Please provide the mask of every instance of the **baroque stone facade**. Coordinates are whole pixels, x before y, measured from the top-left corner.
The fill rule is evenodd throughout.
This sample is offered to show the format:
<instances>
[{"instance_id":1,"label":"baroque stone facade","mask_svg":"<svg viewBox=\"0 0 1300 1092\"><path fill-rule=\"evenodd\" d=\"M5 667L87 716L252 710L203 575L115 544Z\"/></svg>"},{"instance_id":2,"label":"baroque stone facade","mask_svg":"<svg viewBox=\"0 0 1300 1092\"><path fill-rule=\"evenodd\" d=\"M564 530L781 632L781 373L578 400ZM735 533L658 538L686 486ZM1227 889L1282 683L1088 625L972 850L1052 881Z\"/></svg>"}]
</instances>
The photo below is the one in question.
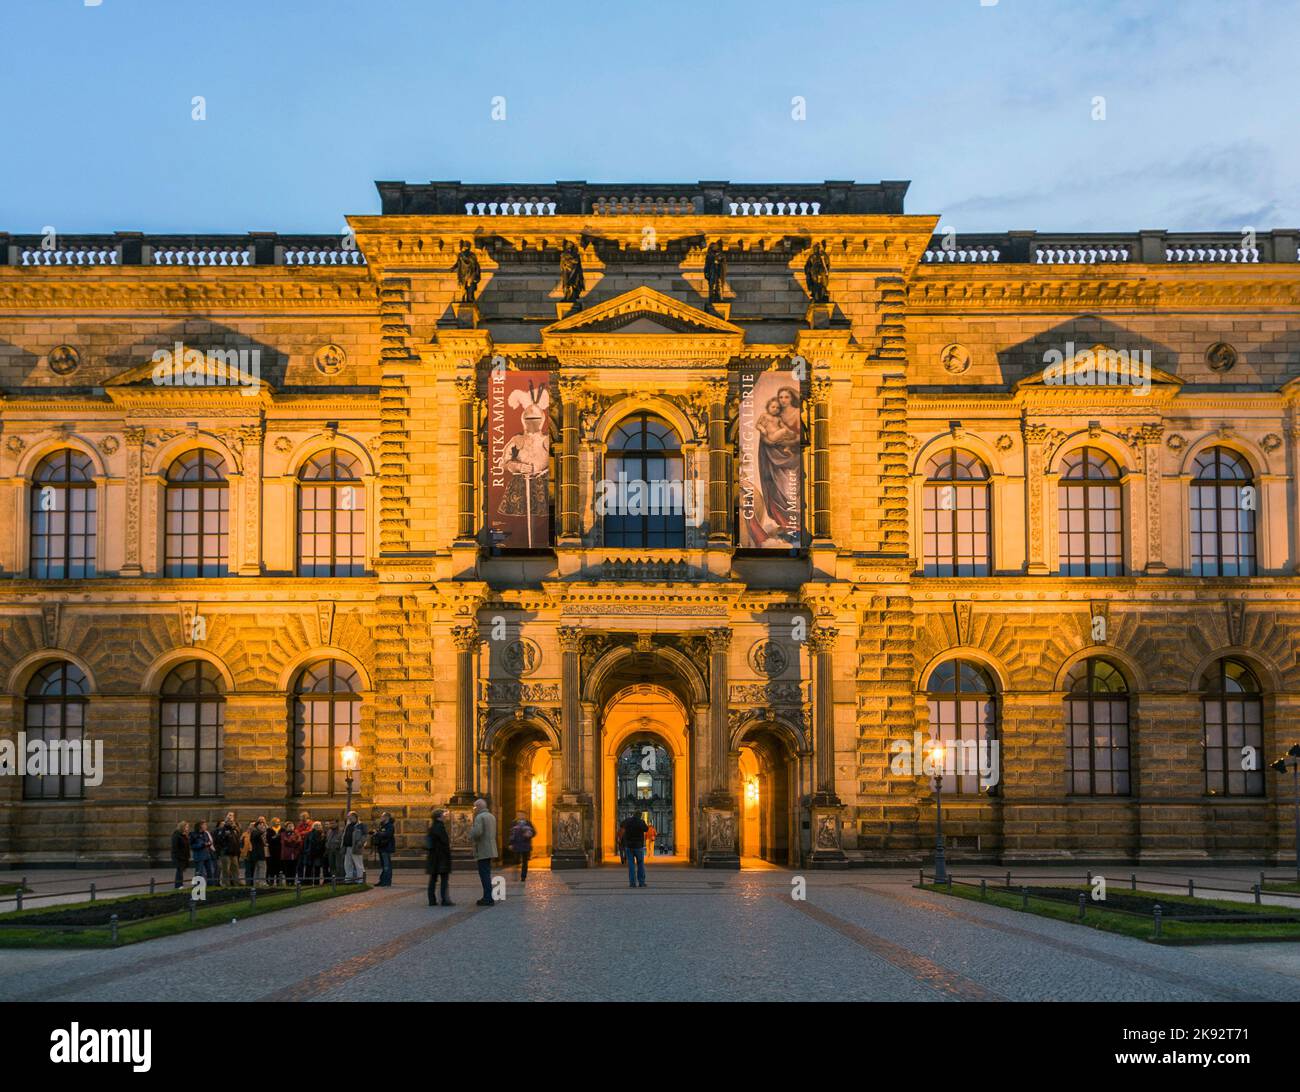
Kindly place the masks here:
<instances>
[{"instance_id":1,"label":"baroque stone facade","mask_svg":"<svg viewBox=\"0 0 1300 1092\"><path fill-rule=\"evenodd\" d=\"M468 805L482 794L505 821L530 811L555 866L583 867L611 853L629 755L658 754L667 852L726 868L748 855L798 865L920 861L934 844L936 786L908 749L931 734L993 746L995 776L944 776L944 824L952 854L987 859L1283 859L1293 851L1287 786L1265 764L1293 743L1300 700L1297 480L1300 273L1295 234L935 237L936 217L903 213L905 185L472 186L381 183L382 215L352 216L347 237L0 237L0 741L84 732L105 745L99 784L0 777L0 862L161 859L177 819L339 812L346 795L335 752L351 739L361 752L353 800L397 816L401 856L417 857L430 808L450 805L457 850ZM489 535L488 386L493 368L549 373L550 540L504 550ZM746 550L739 541L743 374L787 368L802 403L802 536L788 549ZM609 545L598 488L616 429L639 414L663 423L703 504L667 545ZM159 382L160 352L184 362L193 382ZM468 294L456 271L463 241L478 263ZM582 280L560 266L566 243L576 246ZM808 258L820 242L830 270L820 281ZM712 242L726 254L724 281L705 257Z\"/></svg>"}]
</instances>

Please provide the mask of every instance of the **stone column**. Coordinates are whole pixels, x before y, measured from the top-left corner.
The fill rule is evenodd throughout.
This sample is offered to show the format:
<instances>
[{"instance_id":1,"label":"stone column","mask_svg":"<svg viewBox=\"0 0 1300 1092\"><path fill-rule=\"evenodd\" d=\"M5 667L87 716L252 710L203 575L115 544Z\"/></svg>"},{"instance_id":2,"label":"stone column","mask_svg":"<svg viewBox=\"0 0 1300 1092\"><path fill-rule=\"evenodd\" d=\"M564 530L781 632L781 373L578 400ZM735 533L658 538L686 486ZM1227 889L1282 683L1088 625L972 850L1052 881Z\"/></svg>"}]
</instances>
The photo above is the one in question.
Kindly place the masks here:
<instances>
[{"instance_id":1,"label":"stone column","mask_svg":"<svg viewBox=\"0 0 1300 1092\"><path fill-rule=\"evenodd\" d=\"M124 436L127 447L126 498L124 557L121 576L140 576L143 572L141 561L141 543L143 448L145 437L145 429L141 427L129 427L124 430Z\"/></svg>"},{"instance_id":2,"label":"stone column","mask_svg":"<svg viewBox=\"0 0 1300 1092\"><path fill-rule=\"evenodd\" d=\"M827 376L815 376L812 381L809 399L814 406L813 429L813 511L812 529L814 540L829 540L831 536L829 429L831 382Z\"/></svg>"},{"instance_id":3,"label":"stone column","mask_svg":"<svg viewBox=\"0 0 1300 1092\"><path fill-rule=\"evenodd\" d=\"M471 804L475 797L474 781L476 745L475 655L481 640L477 624L472 623L452 627L451 636L457 651L456 686L456 755L454 804Z\"/></svg>"},{"instance_id":4,"label":"stone column","mask_svg":"<svg viewBox=\"0 0 1300 1092\"><path fill-rule=\"evenodd\" d=\"M561 650L561 707L562 787L552 808L553 837L552 869L586 868L590 863L590 850L594 843L593 809L590 795L584 791L583 752L584 705L581 700L581 646L583 631L579 626L558 626L556 631Z\"/></svg>"},{"instance_id":5,"label":"stone column","mask_svg":"<svg viewBox=\"0 0 1300 1092\"><path fill-rule=\"evenodd\" d=\"M721 543L729 542L731 538L729 449L726 438L726 408L730 382L728 378L713 378L706 382L708 407L709 469L709 541Z\"/></svg>"},{"instance_id":6,"label":"stone column","mask_svg":"<svg viewBox=\"0 0 1300 1092\"><path fill-rule=\"evenodd\" d=\"M579 481L580 439L579 417L580 401L583 389L583 379L575 376L562 376L559 381L562 404L562 451L560 467L560 537L566 539L580 538Z\"/></svg>"},{"instance_id":7,"label":"stone column","mask_svg":"<svg viewBox=\"0 0 1300 1092\"><path fill-rule=\"evenodd\" d=\"M261 512L262 504L263 428L261 424L240 427L238 431L239 444L242 448L243 480L243 551L239 571L241 576L258 576L262 570Z\"/></svg>"},{"instance_id":8,"label":"stone column","mask_svg":"<svg viewBox=\"0 0 1300 1092\"><path fill-rule=\"evenodd\" d=\"M459 440L458 459L458 511L457 538L464 540L474 540L476 532L475 481L475 418L477 382L476 377L472 373L458 375L455 380L458 399Z\"/></svg>"},{"instance_id":9,"label":"stone column","mask_svg":"<svg viewBox=\"0 0 1300 1092\"><path fill-rule=\"evenodd\" d=\"M709 734L709 793L703 804L703 851L699 863L704 867L738 869L739 865L737 826L739 818L735 798L732 794L728 766L730 755L728 732L728 654L732 636L731 628L723 627L706 631L710 653Z\"/></svg>"},{"instance_id":10,"label":"stone column","mask_svg":"<svg viewBox=\"0 0 1300 1092\"><path fill-rule=\"evenodd\" d=\"M1026 475L1026 487L1028 498L1028 572L1034 574L1044 574L1048 572L1045 550L1044 498L1045 480L1045 448L1049 430L1043 425L1025 425L1023 431L1027 462Z\"/></svg>"},{"instance_id":11,"label":"stone column","mask_svg":"<svg viewBox=\"0 0 1300 1092\"><path fill-rule=\"evenodd\" d=\"M834 760L835 756L833 670L835 641L839 631L833 626L815 626L807 640L813 657L814 677L814 704L815 796L836 799Z\"/></svg>"},{"instance_id":12,"label":"stone column","mask_svg":"<svg viewBox=\"0 0 1300 1092\"><path fill-rule=\"evenodd\" d=\"M1140 436L1143 453L1146 492L1147 556L1146 573L1154 575L1163 574L1168 571L1163 559L1161 514L1162 480L1160 463L1163 426L1159 424L1142 425Z\"/></svg>"}]
</instances>

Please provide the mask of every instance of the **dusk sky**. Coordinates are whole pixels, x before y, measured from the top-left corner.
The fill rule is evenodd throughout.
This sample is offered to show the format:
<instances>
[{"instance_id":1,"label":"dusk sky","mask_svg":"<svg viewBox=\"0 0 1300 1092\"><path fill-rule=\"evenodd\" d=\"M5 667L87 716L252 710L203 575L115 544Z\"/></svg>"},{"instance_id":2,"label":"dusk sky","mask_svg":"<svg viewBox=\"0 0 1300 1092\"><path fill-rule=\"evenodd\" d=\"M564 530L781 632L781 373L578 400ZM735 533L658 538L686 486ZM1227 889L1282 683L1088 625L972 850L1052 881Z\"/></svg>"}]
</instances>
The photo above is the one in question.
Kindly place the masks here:
<instances>
[{"instance_id":1,"label":"dusk sky","mask_svg":"<svg viewBox=\"0 0 1300 1092\"><path fill-rule=\"evenodd\" d=\"M5 164L0 184L0 230L76 232L341 231L344 214L378 212L373 180L554 181L790 181L911 179L907 211L942 214L941 226L957 230L1233 230L1300 226L1300 105L1296 77L1300 3L1257 0L1097 0L933 0L794 3L766 0L588 4L325 0L2 0L0 38L9 45L0 85L0 128ZM194 96L203 96L207 120L192 119ZM496 96L505 96L505 120L491 117ZM806 120L794 120L796 95L805 102Z\"/></svg>"}]
</instances>

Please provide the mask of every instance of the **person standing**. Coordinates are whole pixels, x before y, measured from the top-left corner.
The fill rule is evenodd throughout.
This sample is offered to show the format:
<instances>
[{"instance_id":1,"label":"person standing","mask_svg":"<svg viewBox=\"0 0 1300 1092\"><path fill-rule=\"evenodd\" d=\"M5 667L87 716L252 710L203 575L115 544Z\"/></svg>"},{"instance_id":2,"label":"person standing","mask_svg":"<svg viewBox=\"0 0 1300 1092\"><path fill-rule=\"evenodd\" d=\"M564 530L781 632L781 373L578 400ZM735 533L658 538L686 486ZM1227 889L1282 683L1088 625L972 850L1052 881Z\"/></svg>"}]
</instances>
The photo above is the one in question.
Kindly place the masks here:
<instances>
[{"instance_id":1,"label":"person standing","mask_svg":"<svg viewBox=\"0 0 1300 1092\"><path fill-rule=\"evenodd\" d=\"M647 857L655 856L656 851L656 842L658 833L652 821L650 821L647 826L646 843L646 853Z\"/></svg>"},{"instance_id":2,"label":"person standing","mask_svg":"<svg viewBox=\"0 0 1300 1092\"><path fill-rule=\"evenodd\" d=\"M213 858L215 851L214 839L207 828L207 820L199 820L189 837L191 856L194 862L196 875L202 874L207 879L215 879L215 862Z\"/></svg>"},{"instance_id":3,"label":"person standing","mask_svg":"<svg viewBox=\"0 0 1300 1092\"><path fill-rule=\"evenodd\" d=\"M322 864L326 859L327 854L325 834L320 821L314 821L299 851L299 862L303 862L298 874L304 884L317 885L320 881Z\"/></svg>"},{"instance_id":4,"label":"person standing","mask_svg":"<svg viewBox=\"0 0 1300 1092\"><path fill-rule=\"evenodd\" d=\"M314 824L308 811L301 811L295 829L300 841L300 845L304 844ZM304 858L300 851L297 871L295 875L299 878L303 877L305 866Z\"/></svg>"},{"instance_id":5,"label":"person standing","mask_svg":"<svg viewBox=\"0 0 1300 1092\"><path fill-rule=\"evenodd\" d=\"M342 839L342 851L345 883L363 883L365 874L363 854L367 830L365 824L360 821L357 813L353 811L348 813Z\"/></svg>"},{"instance_id":6,"label":"person standing","mask_svg":"<svg viewBox=\"0 0 1300 1092\"><path fill-rule=\"evenodd\" d=\"M475 904L479 906L493 906L491 868L492 860L498 856L497 831L496 815L489 811L485 800L480 798L474 801L474 816L471 828L471 834L479 876L482 885L483 897Z\"/></svg>"},{"instance_id":7,"label":"person standing","mask_svg":"<svg viewBox=\"0 0 1300 1092\"><path fill-rule=\"evenodd\" d=\"M281 874L281 825L279 817L273 817L266 831L267 867L267 882L271 885L276 885L280 882ZM286 822L285 829L292 829Z\"/></svg>"},{"instance_id":8,"label":"person standing","mask_svg":"<svg viewBox=\"0 0 1300 1092\"><path fill-rule=\"evenodd\" d=\"M451 851L448 831L445 827L443 810L438 809L433 812L430 826L425 838L425 847L427 851L427 871L429 875L428 892L428 905L437 906L436 887L440 880L442 906L454 906L449 897L449 875L451 867Z\"/></svg>"},{"instance_id":9,"label":"person standing","mask_svg":"<svg viewBox=\"0 0 1300 1092\"><path fill-rule=\"evenodd\" d=\"M261 817L244 833L247 840L248 851L245 863L245 878L248 886L254 886L260 882L265 882L266 874L266 823Z\"/></svg>"},{"instance_id":10,"label":"person standing","mask_svg":"<svg viewBox=\"0 0 1300 1092\"><path fill-rule=\"evenodd\" d=\"M379 823L373 838L373 843L380 860L381 872L376 886L385 887L392 885L392 862L395 849L395 824L390 812L385 811L381 815Z\"/></svg>"},{"instance_id":11,"label":"person standing","mask_svg":"<svg viewBox=\"0 0 1300 1092\"><path fill-rule=\"evenodd\" d=\"M626 853L630 887L645 887L645 839L649 828L637 813L631 813L620 826L620 843Z\"/></svg>"},{"instance_id":12,"label":"person standing","mask_svg":"<svg viewBox=\"0 0 1300 1092\"><path fill-rule=\"evenodd\" d=\"M337 819L329 819L325 840L325 880L341 879L343 875L342 854L342 839L343 835Z\"/></svg>"},{"instance_id":13,"label":"person standing","mask_svg":"<svg viewBox=\"0 0 1300 1092\"><path fill-rule=\"evenodd\" d=\"M180 821L175 829L171 838L171 858L175 871L175 881L174 886L177 890L182 887L185 879L184 874L191 861L190 840L190 829L188 821ZM204 868L195 861L195 876L205 872Z\"/></svg>"},{"instance_id":14,"label":"person standing","mask_svg":"<svg viewBox=\"0 0 1300 1092\"><path fill-rule=\"evenodd\" d=\"M234 812L228 812L225 818L219 826L216 835L216 850L219 856L220 874L219 883L237 887L239 883L239 861L241 850L241 832Z\"/></svg>"},{"instance_id":15,"label":"person standing","mask_svg":"<svg viewBox=\"0 0 1300 1092\"><path fill-rule=\"evenodd\" d=\"M510 849L517 854L519 862L519 878L521 882L526 882L533 842L537 832L525 812L519 811L510 832Z\"/></svg>"},{"instance_id":16,"label":"person standing","mask_svg":"<svg viewBox=\"0 0 1300 1092\"><path fill-rule=\"evenodd\" d=\"M292 885L304 879L304 874L299 867L304 850L303 839L299 836L295 827L286 821L280 829L279 838L280 871L285 884Z\"/></svg>"}]
</instances>

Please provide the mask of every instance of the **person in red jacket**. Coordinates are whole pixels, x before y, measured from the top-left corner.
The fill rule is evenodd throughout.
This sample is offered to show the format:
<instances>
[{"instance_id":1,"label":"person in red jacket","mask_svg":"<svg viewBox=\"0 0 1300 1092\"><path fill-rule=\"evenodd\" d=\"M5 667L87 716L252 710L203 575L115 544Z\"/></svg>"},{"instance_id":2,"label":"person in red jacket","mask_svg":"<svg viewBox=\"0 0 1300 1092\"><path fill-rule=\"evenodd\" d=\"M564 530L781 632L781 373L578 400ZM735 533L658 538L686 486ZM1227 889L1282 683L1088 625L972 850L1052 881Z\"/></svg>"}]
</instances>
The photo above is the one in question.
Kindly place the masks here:
<instances>
[{"instance_id":1,"label":"person in red jacket","mask_svg":"<svg viewBox=\"0 0 1300 1092\"><path fill-rule=\"evenodd\" d=\"M298 836L300 849L296 862L296 877L304 880L307 863L306 855L301 852L301 847L305 844L314 825L309 812L303 810L300 814L295 830Z\"/></svg>"},{"instance_id":2,"label":"person in red jacket","mask_svg":"<svg viewBox=\"0 0 1300 1092\"><path fill-rule=\"evenodd\" d=\"M303 838L298 834L297 829L287 823L282 826L280 834L280 854L283 875L286 883L294 883L294 878L299 876L298 868L302 855Z\"/></svg>"}]
</instances>

